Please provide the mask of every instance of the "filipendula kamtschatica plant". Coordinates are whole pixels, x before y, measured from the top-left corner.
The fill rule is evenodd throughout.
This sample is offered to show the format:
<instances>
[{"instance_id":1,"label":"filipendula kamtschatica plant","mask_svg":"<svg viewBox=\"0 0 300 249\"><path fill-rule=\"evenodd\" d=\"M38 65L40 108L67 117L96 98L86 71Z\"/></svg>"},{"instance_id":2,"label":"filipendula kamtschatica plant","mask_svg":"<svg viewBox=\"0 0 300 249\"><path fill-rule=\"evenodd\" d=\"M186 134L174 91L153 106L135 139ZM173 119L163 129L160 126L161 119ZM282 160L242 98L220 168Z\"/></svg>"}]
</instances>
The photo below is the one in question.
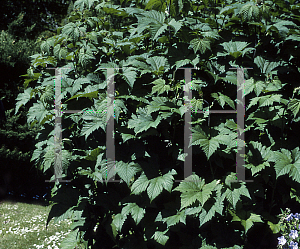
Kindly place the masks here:
<instances>
[{"instance_id":1,"label":"filipendula kamtschatica plant","mask_svg":"<svg viewBox=\"0 0 300 249\"><path fill-rule=\"evenodd\" d=\"M278 240L278 248L282 248L284 249L289 248L294 249L298 249L299 238L298 233L300 229L299 221L300 217L300 214L296 213L295 214L291 213L290 214L290 209L286 208L286 211L279 215L280 219L279 223L281 228L282 233L282 236L277 238Z\"/></svg>"}]
</instances>

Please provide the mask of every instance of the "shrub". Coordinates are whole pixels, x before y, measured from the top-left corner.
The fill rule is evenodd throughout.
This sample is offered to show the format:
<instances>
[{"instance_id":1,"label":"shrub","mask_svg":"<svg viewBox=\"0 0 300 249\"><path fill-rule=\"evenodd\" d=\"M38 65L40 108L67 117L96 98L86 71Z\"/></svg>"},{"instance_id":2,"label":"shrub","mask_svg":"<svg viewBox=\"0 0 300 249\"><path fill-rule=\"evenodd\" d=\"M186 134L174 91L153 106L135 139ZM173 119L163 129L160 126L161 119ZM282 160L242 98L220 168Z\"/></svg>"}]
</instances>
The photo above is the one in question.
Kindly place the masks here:
<instances>
[{"instance_id":1,"label":"shrub","mask_svg":"<svg viewBox=\"0 0 300 249\"><path fill-rule=\"evenodd\" d=\"M52 193L52 200L55 204L49 213L48 222L54 217L55 222L71 216L73 220L72 229L62 248L73 248L81 242L86 248L243 248L276 248L277 240L274 234L279 232L277 215L280 207L294 204L290 194L299 201L299 160L298 134L295 130L298 122L299 101L296 97L299 72L299 33L298 6L292 1L266 1L262 3L239 1L189 1L167 2L147 1L143 3L89 0L77 0L69 17L69 23L58 29L58 34L41 43L41 53L34 55L25 82L26 89L19 96L16 111L31 100L35 101L28 111L28 124L41 126L32 160L38 167L53 174L51 179L56 181ZM192 112L192 138L188 144L193 147L193 174L179 183L184 177L184 120L187 106L184 102L185 79L183 67L198 68L192 71L192 108L196 111L205 107L229 110L235 109L237 82L237 71L228 69L232 67L254 68L245 72L246 114L245 118L246 150L245 161L246 179L254 182L232 182L236 177L235 164L237 132L236 114L212 114ZM55 71L46 68L51 67L68 67L61 74L62 110L84 110L82 114L62 114L62 162L54 151L54 90L53 81ZM114 114L115 167L106 149L107 129L113 125L106 120L114 115L108 103L112 96L107 96L107 80L112 78L107 68L122 68L114 73L115 87ZM62 178L72 182L66 183L57 181L55 170L61 163L63 172ZM120 182L107 182L115 175Z\"/></svg>"}]
</instances>

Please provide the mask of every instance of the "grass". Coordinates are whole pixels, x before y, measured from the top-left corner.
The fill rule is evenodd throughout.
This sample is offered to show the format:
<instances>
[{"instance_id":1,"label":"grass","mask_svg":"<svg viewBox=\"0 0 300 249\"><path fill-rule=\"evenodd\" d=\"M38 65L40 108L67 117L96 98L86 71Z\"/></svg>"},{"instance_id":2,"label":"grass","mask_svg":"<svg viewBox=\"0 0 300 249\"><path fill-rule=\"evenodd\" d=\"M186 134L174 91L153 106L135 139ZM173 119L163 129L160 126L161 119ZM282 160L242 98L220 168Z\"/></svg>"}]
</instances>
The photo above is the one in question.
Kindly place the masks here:
<instances>
[{"instance_id":1,"label":"grass","mask_svg":"<svg viewBox=\"0 0 300 249\"><path fill-rule=\"evenodd\" d=\"M45 205L44 203L36 202L23 202L11 200L7 200L0 203L0 249L37 249L41 248L54 249L59 249L60 242L71 232L70 228L71 220L65 220L56 224L51 220L46 231L46 221L52 205Z\"/></svg>"}]
</instances>

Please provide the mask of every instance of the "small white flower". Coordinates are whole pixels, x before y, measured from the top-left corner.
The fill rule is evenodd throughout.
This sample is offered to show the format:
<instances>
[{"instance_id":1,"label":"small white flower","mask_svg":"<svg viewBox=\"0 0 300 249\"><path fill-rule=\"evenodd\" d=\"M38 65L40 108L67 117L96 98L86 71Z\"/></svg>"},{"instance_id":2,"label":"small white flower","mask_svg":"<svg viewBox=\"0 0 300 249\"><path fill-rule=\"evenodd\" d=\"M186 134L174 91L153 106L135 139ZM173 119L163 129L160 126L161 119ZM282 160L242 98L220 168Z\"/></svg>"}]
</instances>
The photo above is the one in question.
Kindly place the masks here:
<instances>
[{"instance_id":1,"label":"small white flower","mask_svg":"<svg viewBox=\"0 0 300 249\"><path fill-rule=\"evenodd\" d=\"M286 238L285 240L284 236L279 237L277 238L279 242L279 245L284 245L286 242Z\"/></svg>"}]
</instances>

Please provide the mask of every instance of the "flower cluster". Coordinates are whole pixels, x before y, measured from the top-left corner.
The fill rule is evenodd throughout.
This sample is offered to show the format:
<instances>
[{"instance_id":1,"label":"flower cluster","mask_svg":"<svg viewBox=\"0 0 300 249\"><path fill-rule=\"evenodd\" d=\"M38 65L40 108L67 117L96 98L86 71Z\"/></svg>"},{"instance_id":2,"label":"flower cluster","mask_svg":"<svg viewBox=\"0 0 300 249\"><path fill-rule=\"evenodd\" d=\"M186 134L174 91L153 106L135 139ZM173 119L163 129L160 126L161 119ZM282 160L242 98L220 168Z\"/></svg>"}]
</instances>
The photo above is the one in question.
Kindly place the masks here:
<instances>
[{"instance_id":1,"label":"flower cluster","mask_svg":"<svg viewBox=\"0 0 300 249\"><path fill-rule=\"evenodd\" d=\"M282 232L283 230L282 236L277 238L278 240L278 248L282 248L285 249L289 248L294 249L298 249L299 237L298 233L300 230L300 214L296 213L295 214L291 213L290 214L290 209L287 208L285 212L278 216L281 217L281 218L279 222Z\"/></svg>"}]
</instances>

